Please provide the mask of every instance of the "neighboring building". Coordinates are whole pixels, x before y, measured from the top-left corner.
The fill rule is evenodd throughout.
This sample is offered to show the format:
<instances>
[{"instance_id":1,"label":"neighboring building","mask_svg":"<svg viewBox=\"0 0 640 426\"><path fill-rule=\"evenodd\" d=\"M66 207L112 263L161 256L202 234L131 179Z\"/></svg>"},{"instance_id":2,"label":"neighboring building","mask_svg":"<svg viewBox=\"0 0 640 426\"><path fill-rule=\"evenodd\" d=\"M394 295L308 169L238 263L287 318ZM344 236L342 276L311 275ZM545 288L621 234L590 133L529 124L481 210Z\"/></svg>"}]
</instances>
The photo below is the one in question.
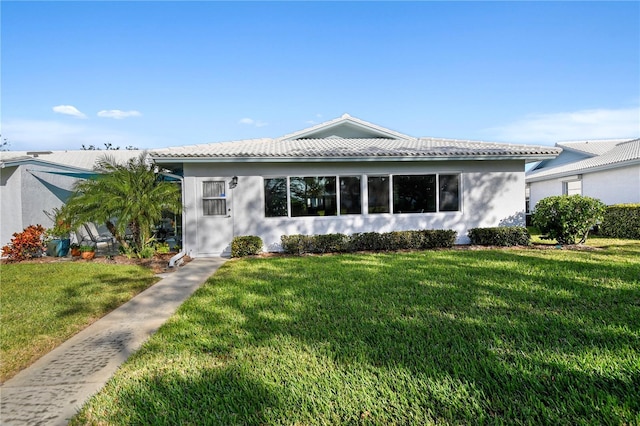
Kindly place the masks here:
<instances>
[{"instance_id":1,"label":"neighboring building","mask_svg":"<svg viewBox=\"0 0 640 426\"><path fill-rule=\"evenodd\" d=\"M577 194L596 198L608 205L623 203L640 203L640 139L612 139L606 140L568 142L556 143L557 147L562 148L562 153L554 159L543 161L526 173L527 205L532 211L538 201L548 196Z\"/></svg>"},{"instance_id":2,"label":"neighboring building","mask_svg":"<svg viewBox=\"0 0 640 426\"><path fill-rule=\"evenodd\" d=\"M15 151L0 152L0 246L8 245L14 232L20 232L29 225L40 224L47 228L52 226L52 221L45 213L61 206L71 193L73 186L78 179L83 179L95 175L93 168L98 158L106 154L113 156L119 163L140 155L141 151L129 150L112 150L108 151L92 150L72 150L68 151L19 152Z\"/></svg>"},{"instance_id":3,"label":"neighboring building","mask_svg":"<svg viewBox=\"0 0 640 426\"><path fill-rule=\"evenodd\" d=\"M192 257L215 256L229 252L233 236L256 235L262 238L268 251L279 251L281 235L343 233L423 229L452 229L458 232L458 243L468 243L467 232L469 228L524 224L525 188L525 163L553 159L561 152L560 148L412 137L345 115L340 118L281 137L187 146L155 150L150 153L154 160L183 178L183 248Z\"/></svg>"}]
</instances>

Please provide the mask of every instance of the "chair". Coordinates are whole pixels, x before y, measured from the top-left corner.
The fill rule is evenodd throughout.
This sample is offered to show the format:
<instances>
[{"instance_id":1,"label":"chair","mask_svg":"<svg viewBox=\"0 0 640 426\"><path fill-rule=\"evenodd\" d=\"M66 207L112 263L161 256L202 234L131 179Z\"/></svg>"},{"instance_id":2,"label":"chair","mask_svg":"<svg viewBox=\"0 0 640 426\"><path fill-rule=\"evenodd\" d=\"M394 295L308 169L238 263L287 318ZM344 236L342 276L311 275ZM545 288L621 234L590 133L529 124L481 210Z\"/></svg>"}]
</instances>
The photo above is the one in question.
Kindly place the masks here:
<instances>
[{"instance_id":1,"label":"chair","mask_svg":"<svg viewBox=\"0 0 640 426\"><path fill-rule=\"evenodd\" d=\"M95 224L90 222L84 224L79 230L78 236L80 245L87 244L94 245L98 251L102 246L106 246L108 252L114 251L115 239L110 233L106 233L100 234Z\"/></svg>"}]
</instances>

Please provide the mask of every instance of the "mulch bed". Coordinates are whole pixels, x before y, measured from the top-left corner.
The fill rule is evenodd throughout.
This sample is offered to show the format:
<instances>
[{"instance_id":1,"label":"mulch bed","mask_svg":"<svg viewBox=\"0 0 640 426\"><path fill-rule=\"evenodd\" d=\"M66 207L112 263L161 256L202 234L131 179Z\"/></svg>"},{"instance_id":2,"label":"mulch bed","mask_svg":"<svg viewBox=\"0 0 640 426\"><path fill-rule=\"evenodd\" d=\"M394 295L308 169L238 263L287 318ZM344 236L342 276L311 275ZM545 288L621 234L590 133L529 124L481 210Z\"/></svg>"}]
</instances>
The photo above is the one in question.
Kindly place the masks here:
<instances>
[{"instance_id":1,"label":"mulch bed","mask_svg":"<svg viewBox=\"0 0 640 426\"><path fill-rule=\"evenodd\" d=\"M95 259L89 260L85 260L79 257L57 257L45 256L38 258L23 261L20 263L41 263L64 262L87 262L111 264L138 265L150 269L157 274L172 272L179 268L168 268L169 260L177 253L167 253L165 254L157 254L152 258L147 259L129 258L123 255L105 256L96 255ZM191 258L185 255L183 258L183 264L190 262ZM1 264L12 263L7 260L3 259Z\"/></svg>"}]
</instances>

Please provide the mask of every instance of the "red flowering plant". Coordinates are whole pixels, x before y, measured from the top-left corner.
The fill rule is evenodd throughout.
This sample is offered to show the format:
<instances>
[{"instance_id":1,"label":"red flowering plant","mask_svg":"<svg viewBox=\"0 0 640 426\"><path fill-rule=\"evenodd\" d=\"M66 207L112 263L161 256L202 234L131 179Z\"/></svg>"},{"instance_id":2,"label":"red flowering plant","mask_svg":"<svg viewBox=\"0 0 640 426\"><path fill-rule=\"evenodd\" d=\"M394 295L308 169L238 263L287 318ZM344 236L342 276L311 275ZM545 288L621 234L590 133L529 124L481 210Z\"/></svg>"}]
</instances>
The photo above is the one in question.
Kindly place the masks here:
<instances>
[{"instance_id":1,"label":"red flowering plant","mask_svg":"<svg viewBox=\"0 0 640 426\"><path fill-rule=\"evenodd\" d=\"M10 261L20 261L37 257L41 257L46 249L46 245L44 241L44 236L46 231L44 227L38 224L29 226L19 233L14 233L10 243L2 248L2 256L6 256Z\"/></svg>"}]
</instances>

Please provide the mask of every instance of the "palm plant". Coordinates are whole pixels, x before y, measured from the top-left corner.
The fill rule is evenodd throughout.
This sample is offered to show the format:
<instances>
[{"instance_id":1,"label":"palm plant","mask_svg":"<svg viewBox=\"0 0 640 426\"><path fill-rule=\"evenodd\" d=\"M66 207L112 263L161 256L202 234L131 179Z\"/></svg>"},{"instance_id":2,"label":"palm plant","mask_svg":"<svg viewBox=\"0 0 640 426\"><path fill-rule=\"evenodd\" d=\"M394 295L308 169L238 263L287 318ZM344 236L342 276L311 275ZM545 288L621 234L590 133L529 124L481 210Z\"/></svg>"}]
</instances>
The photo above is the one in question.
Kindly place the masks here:
<instances>
[{"instance_id":1,"label":"palm plant","mask_svg":"<svg viewBox=\"0 0 640 426\"><path fill-rule=\"evenodd\" d=\"M131 159L125 164L118 164L113 156L105 155L98 160L94 168L99 174L94 178L78 181L71 196L63 208L64 214L74 229L86 222L104 223L126 252L138 253L152 241L152 231L155 224L161 220L164 211L176 213L182 211L180 186L163 180L156 165L149 158L145 151L140 156ZM125 238L128 228L132 237Z\"/></svg>"}]
</instances>

